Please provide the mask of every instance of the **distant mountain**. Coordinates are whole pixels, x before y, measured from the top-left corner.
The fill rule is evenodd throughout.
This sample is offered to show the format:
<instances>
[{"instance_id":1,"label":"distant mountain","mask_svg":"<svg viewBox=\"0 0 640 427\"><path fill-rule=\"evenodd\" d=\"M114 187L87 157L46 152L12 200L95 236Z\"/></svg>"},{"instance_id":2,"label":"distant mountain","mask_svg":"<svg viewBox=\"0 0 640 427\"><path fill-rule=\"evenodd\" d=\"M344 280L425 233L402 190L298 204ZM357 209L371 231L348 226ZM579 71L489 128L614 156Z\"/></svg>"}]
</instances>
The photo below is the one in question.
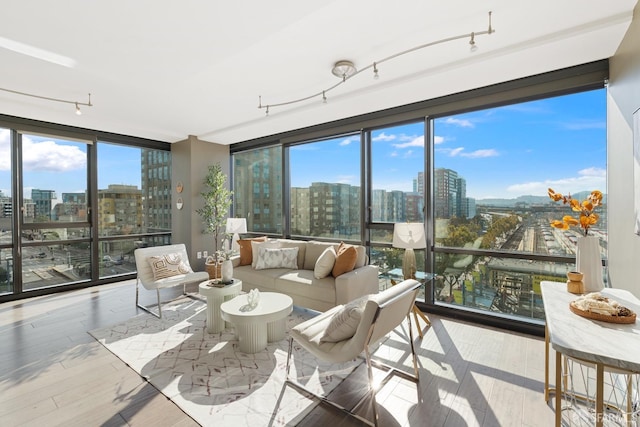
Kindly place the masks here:
<instances>
[{"instance_id":1,"label":"distant mountain","mask_svg":"<svg viewBox=\"0 0 640 427\"><path fill-rule=\"evenodd\" d=\"M523 203L529 205L535 205L548 204L552 202L548 196L542 196L524 195L512 199L498 198L476 199L476 205L480 205L504 207L515 207L516 204ZM583 201L590 193L590 191L583 191L570 195L574 198ZM606 203L606 193L603 196L603 202Z\"/></svg>"}]
</instances>

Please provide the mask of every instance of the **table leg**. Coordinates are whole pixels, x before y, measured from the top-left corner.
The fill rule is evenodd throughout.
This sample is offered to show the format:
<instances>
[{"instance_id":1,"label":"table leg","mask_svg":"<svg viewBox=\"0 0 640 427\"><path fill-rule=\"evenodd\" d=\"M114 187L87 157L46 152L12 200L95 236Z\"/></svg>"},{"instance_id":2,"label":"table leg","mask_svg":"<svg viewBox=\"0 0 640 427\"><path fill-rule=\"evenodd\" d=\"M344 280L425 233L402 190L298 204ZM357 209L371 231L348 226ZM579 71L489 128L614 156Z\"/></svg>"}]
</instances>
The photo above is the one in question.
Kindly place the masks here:
<instances>
[{"instance_id":1,"label":"table leg","mask_svg":"<svg viewBox=\"0 0 640 427\"><path fill-rule=\"evenodd\" d=\"M555 395L555 423L556 427L560 427L562 419L562 392L561 388L562 380L562 354L556 350L556 365L555 382L556 386Z\"/></svg>"},{"instance_id":2,"label":"table leg","mask_svg":"<svg viewBox=\"0 0 640 427\"><path fill-rule=\"evenodd\" d=\"M549 339L548 330L545 324L545 362L544 385L544 397L546 403L549 399Z\"/></svg>"},{"instance_id":3,"label":"table leg","mask_svg":"<svg viewBox=\"0 0 640 427\"><path fill-rule=\"evenodd\" d=\"M603 413L604 406L603 401L604 383L604 365L601 363L596 363L596 415L596 427L602 427L604 419L604 411Z\"/></svg>"},{"instance_id":4,"label":"table leg","mask_svg":"<svg viewBox=\"0 0 640 427\"><path fill-rule=\"evenodd\" d=\"M286 335L286 318L274 321L267 324L267 341L270 342L280 341L284 339Z\"/></svg>"},{"instance_id":5,"label":"table leg","mask_svg":"<svg viewBox=\"0 0 640 427\"><path fill-rule=\"evenodd\" d=\"M263 322L258 322L254 323L248 323L237 325L235 325L239 343L240 350L245 353L255 353L265 349L267 346L267 324Z\"/></svg>"},{"instance_id":6,"label":"table leg","mask_svg":"<svg viewBox=\"0 0 640 427\"><path fill-rule=\"evenodd\" d=\"M225 329L225 321L222 319L220 307L224 300L224 296L217 296L213 295L207 297L207 333L218 333Z\"/></svg>"}]
</instances>

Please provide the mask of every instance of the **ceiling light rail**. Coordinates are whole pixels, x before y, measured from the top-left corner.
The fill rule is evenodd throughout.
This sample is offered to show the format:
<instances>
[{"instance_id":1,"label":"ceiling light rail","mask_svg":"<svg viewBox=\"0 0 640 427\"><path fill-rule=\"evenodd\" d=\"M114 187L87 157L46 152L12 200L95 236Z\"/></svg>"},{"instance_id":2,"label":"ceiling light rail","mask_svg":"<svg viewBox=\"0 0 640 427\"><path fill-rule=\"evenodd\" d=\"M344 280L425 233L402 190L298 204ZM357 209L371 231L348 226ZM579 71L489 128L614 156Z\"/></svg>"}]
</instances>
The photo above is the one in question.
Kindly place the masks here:
<instances>
[{"instance_id":1,"label":"ceiling light rail","mask_svg":"<svg viewBox=\"0 0 640 427\"><path fill-rule=\"evenodd\" d=\"M306 101L321 96L323 104L327 102L327 93L339 86L345 83L350 79L369 69L373 69L374 79L379 79L379 65L404 55L429 47L462 39L469 38L470 51L473 52L477 51L476 38L483 35L490 35L496 31L492 26L492 11L488 12L488 29L483 31L478 31L445 38L417 46L394 54L376 61L358 71L352 61L343 60L336 62L331 73L340 78L341 80L335 84L314 94L300 98L278 103L264 104L260 95L258 109L265 109L267 117L271 109L278 107L294 104Z\"/></svg>"},{"instance_id":2,"label":"ceiling light rail","mask_svg":"<svg viewBox=\"0 0 640 427\"><path fill-rule=\"evenodd\" d=\"M91 93L88 94L88 102L84 103L84 102L68 100L43 96L9 89L5 88L0 88L1 91L3 91L15 94L41 99L54 102L64 103L71 104L75 105L75 111L77 115L81 115L82 113L80 106L92 107L93 105L91 102Z\"/></svg>"}]
</instances>

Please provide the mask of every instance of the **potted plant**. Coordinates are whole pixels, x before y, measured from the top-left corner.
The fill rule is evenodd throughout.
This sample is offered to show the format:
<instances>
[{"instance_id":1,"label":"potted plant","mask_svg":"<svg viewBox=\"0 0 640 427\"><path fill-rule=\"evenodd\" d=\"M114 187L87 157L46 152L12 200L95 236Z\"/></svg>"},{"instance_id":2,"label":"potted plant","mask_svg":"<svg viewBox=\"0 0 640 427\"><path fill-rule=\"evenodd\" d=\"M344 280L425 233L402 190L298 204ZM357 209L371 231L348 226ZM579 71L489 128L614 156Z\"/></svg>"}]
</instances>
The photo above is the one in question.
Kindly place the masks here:
<instances>
[{"instance_id":1,"label":"potted plant","mask_svg":"<svg viewBox=\"0 0 640 427\"><path fill-rule=\"evenodd\" d=\"M221 242L221 237L226 237L223 228L225 224L229 209L231 205L233 192L226 187L227 176L223 172L220 163L208 166L208 171L204 179L205 190L200 193L204 201L204 206L196 211L202 219L205 226L204 233L212 234L214 239L214 246L213 253L218 253ZM211 276L212 272L208 270ZM213 278L215 278L216 272Z\"/></svg>"}]
</instances>

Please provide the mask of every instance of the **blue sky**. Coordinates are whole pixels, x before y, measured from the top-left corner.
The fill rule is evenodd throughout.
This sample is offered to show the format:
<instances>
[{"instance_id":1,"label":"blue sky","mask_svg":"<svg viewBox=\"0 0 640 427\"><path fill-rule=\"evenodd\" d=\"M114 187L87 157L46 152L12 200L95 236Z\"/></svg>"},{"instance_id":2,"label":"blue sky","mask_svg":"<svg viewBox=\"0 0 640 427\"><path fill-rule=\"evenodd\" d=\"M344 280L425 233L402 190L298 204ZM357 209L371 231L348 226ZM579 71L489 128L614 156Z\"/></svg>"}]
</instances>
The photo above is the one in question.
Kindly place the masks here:
<instances>
[{"instance_id":1,"label":"blue sky","mask_svg":"<svg viewBox=\"0 0 640 427\"><path fill-rule=\"evenodd\" d=\"M546 195L549 186L564 194L597 189L606 193L606 92L602 89L593 91L501 107L437 119L434 126L435 142L435 166L454 170L467 181L467 197L482 198L512 198L522 195ZM375 189L412 191L412 183L424 161L424 132L422 122L376 130L372 134L372 171ZM345 137L308 146L295 147L292 151L292 185L307 186L313 181L340 182L359 185L359 151L358 138Z\"/></svg>"},{"instance_id":2,"label":"blue sky","mask_svg":"<svg viewBox=\"0 0 640 427\"><path fill-rule=\"evenodd\" d=\"M492 197L511 198L521 195L546 195L548 186L563 194L598 189L606 193L606 91L602 89L593 91L501 107L437 119L435 123L435 166L454 170L467 181L467 196L480 199ZM37 136L24 136L25 196L30 197L30 188L52 189L59 193L84 191L86 179L86 146L80 142L54 140ZM415 123L372 131L372 173L375 189L412 191L412 182L424 163L423 123ZM360 185L360 153L359 136L346 136L327 141L294 147L291 152L292 176L292 186L308 186L315 181ZM140 186L140 149L99 143L99 188L106 188L110 184L124 184ZM10 196L10 174L9 131L0 128L0 191Z\"/></svg>"}]
</instances>

